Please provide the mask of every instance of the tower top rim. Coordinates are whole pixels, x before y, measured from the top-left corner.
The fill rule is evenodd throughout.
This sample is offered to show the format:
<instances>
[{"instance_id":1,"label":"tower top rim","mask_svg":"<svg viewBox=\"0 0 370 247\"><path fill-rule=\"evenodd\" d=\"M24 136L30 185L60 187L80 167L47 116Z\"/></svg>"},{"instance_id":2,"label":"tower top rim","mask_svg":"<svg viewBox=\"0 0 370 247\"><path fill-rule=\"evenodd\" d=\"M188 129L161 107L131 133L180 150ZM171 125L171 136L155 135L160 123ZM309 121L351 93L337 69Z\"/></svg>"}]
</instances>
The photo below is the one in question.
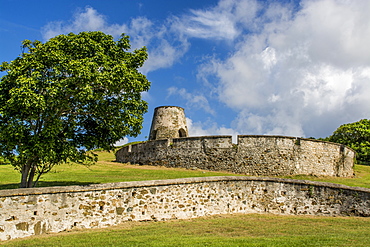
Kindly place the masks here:
<instances>
[{"instance_id":1,"label":"tower top rim","mask_svg":"<svg viewBox=\"0 0 370 247\"><path fill-rule=\"evenodd\" d=\"M179 106L159 106L155 108L155 110L161 108L179 108L183 110L184 110L184 108Z\"/></svg>"}]
</instances>

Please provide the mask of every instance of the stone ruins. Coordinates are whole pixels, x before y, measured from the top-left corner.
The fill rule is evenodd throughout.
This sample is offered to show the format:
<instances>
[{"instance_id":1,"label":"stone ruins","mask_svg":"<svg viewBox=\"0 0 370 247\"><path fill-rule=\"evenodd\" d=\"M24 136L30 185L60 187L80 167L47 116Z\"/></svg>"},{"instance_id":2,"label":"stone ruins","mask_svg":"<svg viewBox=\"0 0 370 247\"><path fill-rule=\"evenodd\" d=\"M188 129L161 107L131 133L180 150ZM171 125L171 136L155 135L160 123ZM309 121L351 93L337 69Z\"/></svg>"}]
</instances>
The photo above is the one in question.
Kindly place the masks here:
<instances>
[{"instance_id":1,"label":"stone ruins","mask_svg":"<svg viewBox=\"0 0 370 247\"><path fill-rule=\"evenodd\" d=\"M163 106L155 108L149 140L145 142L123 147L116 154L116 161L124 163L172 167L180 167L192 169L203 169L215 171L225 171L247 175L260 176L303 175L352 177L355 153L352 149L340 144L296 137L257 135L238 135L236 144L232 144L232 136L213 136L189 137L183 108L174 106Z\"/></svg>"}]
</instances>

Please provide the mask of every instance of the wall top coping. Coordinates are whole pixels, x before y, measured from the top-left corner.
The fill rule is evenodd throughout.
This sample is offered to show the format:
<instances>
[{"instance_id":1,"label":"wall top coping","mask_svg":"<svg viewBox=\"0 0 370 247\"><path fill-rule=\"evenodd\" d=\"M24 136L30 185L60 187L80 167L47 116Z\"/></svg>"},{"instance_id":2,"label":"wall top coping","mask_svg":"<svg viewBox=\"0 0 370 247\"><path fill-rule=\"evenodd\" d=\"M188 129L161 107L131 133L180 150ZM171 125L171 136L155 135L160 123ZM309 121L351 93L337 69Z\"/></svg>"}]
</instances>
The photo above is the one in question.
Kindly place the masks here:
<instances>
[{"instance_id":1,"label":"wall top coping","mask_svg":"<svg viewBox=\"0 0 370 247\"><path fill-rule=\"evenodd\" d=\"M175 106L159 106L154 109L165 108L179 108L184 110L184 108L183 107Z\"/></svg>"},{"instance_id":2,"label":"wall top coping","mask_svg":"<svg viewBox=\"0 0 370 247\"><path fill-rule=\"evenodd\" d=\"M314 139L299 137L288 136L274 135L237 135L237 138L276 138L291 139L296 140L296 139L309 141L318 142L328 143L338 145L340 146L344 144L342 144L326 141ZM173 140L178 139L184 140L185 139L209 139L228 138L232 138L232 136L230 135L211 135L209 136L193 136L174 138L169 138L157 140L149 140L141 143L150 142L162 141L166 140L171 139ZM348 148L350 147L345 146Z\"/></svg>"},{"instance_id":3,"label":"wall top coping","mask_svg":"<svg viewBox=\"0 0 370 247\"><path fill-rule=\"evenodd\" d=\"M141 142L142 143L129 144L126 146L124 147L127 147L131 145L133 146L136 145L142 145L146 143L165 142L169 142L167 141L174 142L179 142L189 140L193 140L212 139L217 139L228 138L231 140L232 140L232 136L224 135L216 135L212 136L197 136L185 137L173 138L169 138L154 140L149 140Z\"/></svg>"},{"instance_id":4,"label":"wall top coping","mask_svg":"<svg viewBox=\"0 0 370 247\"><path fill-rule=\"evenodd\" d=\"M238 140L242 138L279 138L297 140L311 141L314 142L326 143L338 146L345 146L346 148L355 152L352 148L349 147L342 144L331 142L314 139L299 137L288 136L274 135L237 135L237 140ZM150 140L140 143L134 144L132 145L144 144L148 142L165 142L169 140L172 141L183 141L187 140L212 139L217 139L228 138L232 139L232 135L213 135L209 136L193 136L185 137L173 138L169 138L157 140Z\"/></svg>"},{"instance_id":5,"label":"wall top coping","mask_svg":"<svg viewBox=\"0 0 370 247\"><path fill-rule=\"evenodd\" d=\"M287 139L300 140L316 142L326 143L335 145L340 146L345 146L346 148L355 152L353 149L343 144L332 142L315 139L306 138L300 137L287 136L275 135L237 135L238 139L241 138L245 137L250 138L283 138Z\"/></svg>"},{"instance_id":6,"label":"wall top coping","mask_svg":"<svg viewBox=\"0 0 370 247\"><path fill-rule=\"evenodd\" d=\"M32 188L24 188L16 189L0 190L0 197L22 196L47 194L66 193L87 192L92 191L135 188L160 186L175 185L196 183L211 182L247 181L270 182L293 184L310 185L314 186L348 190L370 193L370 188L354 187L338 184L305 180L301 180L277 178L265 177L241 176L218 176L216 177L197 177L176 179L160 180L137 181L127 182L123 182L100 184L92 184L84 186L62 186L54 187Z\"/></svg>"},{"instance_id":7,"label":"wall top coping","mask_svg":"<svg viewBox=\"0 0 370 247\"><path fill-rule=\"evenodd\" d=\"M342 145L342 144L331 142L315 139L299 137L288 136L276 135L239 135L236 137L241 138L275 138L293 139L295 140L297 139L301 140L304 140L317 142L332 143L330 144Z\"/></svg>"},{"instance_id":8,"label":"wall top coping","mask_svg":"<svg viewBox=\"0 0 370 247\"><path fill-rule=\"evenodd\" d=\"M212 136L195 136L187 137L173 138L169 138L173 140L178 139L183 139L181 140L188 139L215 139L230 138L231 140L232 136L228 135L214 135Z\"/></svg>"}]
</instances>

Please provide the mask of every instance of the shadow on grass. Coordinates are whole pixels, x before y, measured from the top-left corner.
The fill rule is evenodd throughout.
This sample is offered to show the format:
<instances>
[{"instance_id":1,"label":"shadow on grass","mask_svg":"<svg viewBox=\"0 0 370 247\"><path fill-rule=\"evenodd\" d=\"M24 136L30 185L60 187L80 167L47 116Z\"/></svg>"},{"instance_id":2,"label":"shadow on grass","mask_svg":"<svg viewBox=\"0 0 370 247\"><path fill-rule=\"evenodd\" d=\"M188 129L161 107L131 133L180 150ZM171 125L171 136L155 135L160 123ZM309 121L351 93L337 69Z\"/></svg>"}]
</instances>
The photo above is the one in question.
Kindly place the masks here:
<instances>
[{"instance_id":1,"label":"shadow on grass","mask_svg":"<svg viewBox=\"0 0 370 247\"><path fill-rule=\"evenodd\" d=\"M45 187L62 186L66 186L77 185L84 186L92 184L96 184L98 183L90 182L71 181L39 181L36 187L38 188L41 187ZM6 184L0 185L0 190L11 189L15 189L19 188L19 183L15 183L11 184Z\"/></svg>"}]
</instances>

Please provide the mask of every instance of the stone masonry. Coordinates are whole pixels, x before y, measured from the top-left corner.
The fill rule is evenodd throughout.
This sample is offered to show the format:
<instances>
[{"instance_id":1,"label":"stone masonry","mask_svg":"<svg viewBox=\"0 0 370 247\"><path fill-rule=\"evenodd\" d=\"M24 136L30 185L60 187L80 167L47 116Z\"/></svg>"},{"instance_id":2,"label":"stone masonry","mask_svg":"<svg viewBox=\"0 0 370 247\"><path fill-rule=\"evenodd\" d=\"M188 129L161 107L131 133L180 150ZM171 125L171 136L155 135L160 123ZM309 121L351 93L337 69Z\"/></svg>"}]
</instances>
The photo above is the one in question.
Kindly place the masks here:
<instances>
[{"instance_id":1,"label":"stone masonry","mask_svg":"<svg viewBox=\"0 0 370 247\"><path fill-rule=\"evenodd\" d=\"M349 177L353 176L353 169L355 153L353 150L343 145L309 139L280 136L239 135L238 138L238 144L232 144L232 136L213 136L173 138L152 141L126 146L117 151L116 158L117 162L147 165L152 165L170 167L194 168L217 171L226 171L255 176L269 176L296 175L300 174L307 175Z\"/></svg>"},{"instance_id":2,"label":"stone masonry","mask_svg":"<svg viewBox=\"0 0 370 247\"><path fill-rule=\"evenodd\" d=\"M305 175L352 177L355 154L353 150L343 145L309 139L282 136L238 135L238 144L232 144L232 136L216 136L188 137L188 133L184 109L176 106L163 106L155 108L150 133L149 141L143 143L131 145L121 148L116 154L117 162L172 167L196 168L217 171L226 171L243 174L257 176L296 175L300 174Z\"/></svg>"},{"instance_id":3,"label":"stone masonry","mask_svg":"<svg viewBox=\"0 0 370 247\"><path fill-rule=\"evenodd\" d=\"M146 221L150 220L159 221L170 219L185 219L218 214L249 213L266 213L292 215L358 216L370 217L370 189L349 187L348 186L317 182L274 178L252 177L207 177L205 178L191 178L155 181L128 182L82 186L53 187L45 188L0 190L0 240L5 240L52 232L59 232L77 228L98 228L116 225L126 221Z\"/></svg>"},{"instance_id":4,"label":"stone masonry","mask_svg":"<svg viewBox=\"0 0 370 247\"><path fill-rule=\"evenodd\" d=\"M188 129L186 123L185 113L183 108L175 106L164 106L155 108L151 128L149 138L149 140L157 140L162 139L171 138L188 137Z\"/></svg>"}]
</instances>

